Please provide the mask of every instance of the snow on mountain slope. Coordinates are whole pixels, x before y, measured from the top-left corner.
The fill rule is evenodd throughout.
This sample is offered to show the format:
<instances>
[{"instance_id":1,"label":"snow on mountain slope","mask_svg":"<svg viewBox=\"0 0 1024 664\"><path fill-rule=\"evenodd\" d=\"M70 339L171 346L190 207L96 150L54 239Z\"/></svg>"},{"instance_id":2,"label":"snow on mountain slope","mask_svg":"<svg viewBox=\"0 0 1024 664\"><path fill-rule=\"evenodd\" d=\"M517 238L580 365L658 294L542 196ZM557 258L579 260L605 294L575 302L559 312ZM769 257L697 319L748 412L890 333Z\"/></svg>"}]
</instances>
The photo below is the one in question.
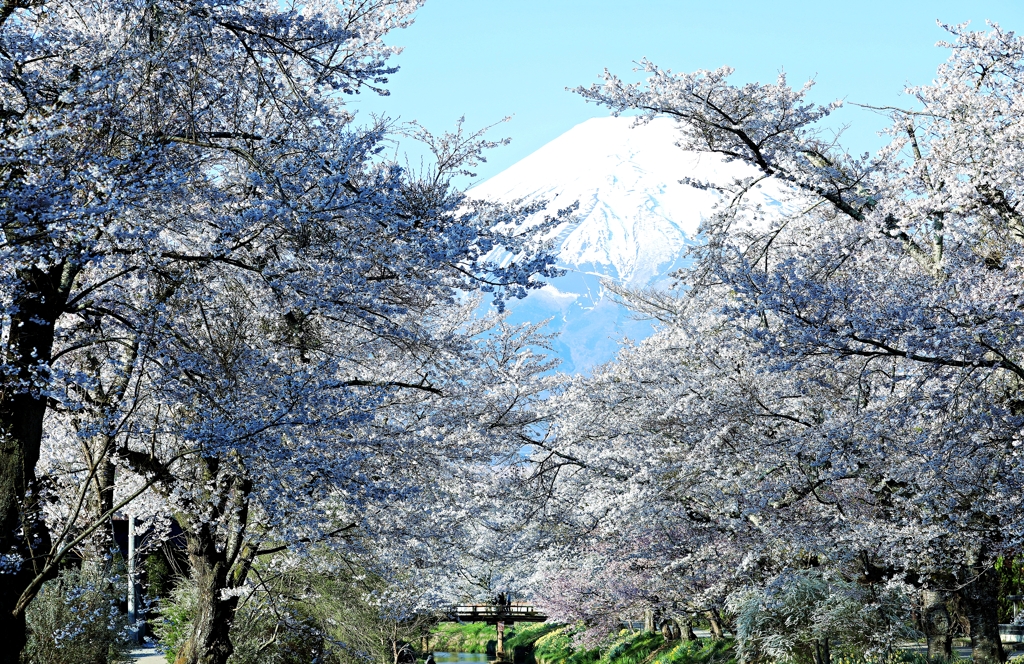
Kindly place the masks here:
<instances>
[{"instance_id":1,"label":"snow on mountain slope","mask_svg":"<svg viewBox=\"0 0 1024 664\"><path fill-rule=\"evenodd\" d=\"M582 371L613 358L623 336L636 340L651 333L650 323L634 320L624 308L605 297L601 277L632 287L668 287L670 273L683 265L687 246L696 241L699 225L721 198L717 193L679 183L684 178L721 183L756 174L750 167L712 155L683 151L675 145L680 137L677 123L664 117L636 127L634 117L595 118L580 124L496 176L468 191L471 197L500 201L546 199L549 213L579 201L579 209L574 218L553 231L559 266L567 270L567 274L512 306L514 319L538 322L552 317L551 331L556 333L565 371ZM756 192L765 206L777 206L778 192L770 185Z\"/></svg>"}]
</instances>

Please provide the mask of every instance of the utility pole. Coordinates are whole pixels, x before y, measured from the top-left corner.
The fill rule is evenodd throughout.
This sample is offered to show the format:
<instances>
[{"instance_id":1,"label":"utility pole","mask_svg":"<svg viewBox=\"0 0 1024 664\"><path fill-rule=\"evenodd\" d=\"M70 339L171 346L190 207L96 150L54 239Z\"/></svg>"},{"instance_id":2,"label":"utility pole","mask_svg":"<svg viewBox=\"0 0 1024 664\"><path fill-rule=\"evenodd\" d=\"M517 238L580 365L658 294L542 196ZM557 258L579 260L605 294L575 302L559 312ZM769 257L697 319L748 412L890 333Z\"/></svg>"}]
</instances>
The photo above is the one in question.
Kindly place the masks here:
<instances>
[{"instance_id":1,"label":"utility pole","mask_svg":"<svg viewBox=\"0 0 1024 664\"><path fill-rule=\"evenodd\" d=\"M133 514L128 514L128 558L127 565L128 587L127 597L128 611L128 620L130 628L131 640L136 643L141 643L141 633L137 626L139 598L140 598L138 583L136 561L137 551L136 519Z\"/></svg>"}]
</instances>

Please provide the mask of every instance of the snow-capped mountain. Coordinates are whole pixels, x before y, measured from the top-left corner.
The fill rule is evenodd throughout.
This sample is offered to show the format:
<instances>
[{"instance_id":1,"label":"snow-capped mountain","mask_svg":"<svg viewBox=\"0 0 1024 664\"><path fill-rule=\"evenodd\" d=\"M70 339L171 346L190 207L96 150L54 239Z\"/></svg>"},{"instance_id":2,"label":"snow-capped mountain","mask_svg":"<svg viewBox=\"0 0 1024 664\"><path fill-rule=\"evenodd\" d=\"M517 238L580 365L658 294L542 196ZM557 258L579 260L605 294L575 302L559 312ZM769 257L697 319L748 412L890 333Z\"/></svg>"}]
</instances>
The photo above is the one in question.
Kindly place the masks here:
<instances>
[{"instance_id":1,"label":"snow-capped mountain","mask_svg":"<svg viewBox=\"0 0 1024 664\"><path fill-rule=\"evenodd\" d=\"M679 182L686 179L723 183L754 174L751 168L737 162L727 162L718 156L685 151L676 146L680 136L677 123L662 117L637 126L634 117L605 117L585 121L501 173L468 191L471 197L500 201L546 199L548 214L579 201L578 214L553 232L559 265L568 273L513 306L513 319L537 322L552 317L551 331L557 334L564 371L583 371L614 358L621 338L641 339L652 332L650 323L633 319L628 311L605 296L601 278L632 287L669 287L668 275L683 264L687 246L695 242L699 226L719 199L719 194ZM778 205L768 190L758 191L764 205Z\"/></svg>"}]
</instances>

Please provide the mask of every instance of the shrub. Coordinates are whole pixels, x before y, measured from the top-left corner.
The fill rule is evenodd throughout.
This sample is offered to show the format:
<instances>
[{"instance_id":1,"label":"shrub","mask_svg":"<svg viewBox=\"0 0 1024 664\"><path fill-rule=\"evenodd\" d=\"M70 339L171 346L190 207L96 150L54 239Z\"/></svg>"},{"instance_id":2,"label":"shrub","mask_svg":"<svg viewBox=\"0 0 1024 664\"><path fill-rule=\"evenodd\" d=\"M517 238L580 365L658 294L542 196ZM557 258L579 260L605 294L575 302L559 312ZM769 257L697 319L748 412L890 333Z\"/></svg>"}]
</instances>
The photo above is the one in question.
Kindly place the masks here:
<instances>
[{"instance_id":1,"label":"shrub","mask_svg":"<svg viewBox=\"0 0 1024 664\"><path fill-rule=\"evenodd\" d=\"M310 615L310 611L316 611L315 600L306 601L304 597L291 601L274 601L265 594L253 593L243 597L230 634L235 651L229 660L229 664L309 664L313 662L334 661L326 653L328 645L317 621Z\"/></svg>"},{"instance_id":2,"label":"shrub","mask_svg":"<svg viewBox=\"0 0 1024 664\"><path fill-rule=\"evenodd\" d=\"M230 636L234 651L229 660L230 664L306 664L324 659L324 640L314 621L299 609L301 602L286 603L279 606L270 606L262 602L262 596L250 594L242 599L230 631ZM197 594L194 584L189 579L179 579L171 593L159 605L161 619L154 624L154 630L169 663L173 663L179 650L189 636L197 606Z\"/></svg>"},{"instance_id":3,"label":"shrub","mask_svg":"<svg viewBox=\"0 0 1024 664\"><path fill-rule=\"evenodd\" d=\"M169 663L173 663L178 651L189 635L192 625L192 621L197 609L197 592L195 586L187 579L179 578L168 595L159 601L158 606L160 618L152 624L152 628Z\"/></svg>"},{"instance_id":4,"label":"shrub","mask_svg":"<svg viewBox=\"0 0 1024 664\"><path fill-rule=\"evenodd\" d=\"M151 554L144 559L142 567L145 571L147 583L147 595L154 599L167 596L170 591L173 580L173 573L171 568L162 552Z\"/></svg>"},{"instance_id":5,"label":"shrub","mask_svg":"<svg viewBox=\"0 0 1024 664\"><path fill-rule=\"evenodd\" d=\"M121 577L100 578L75 570L64 570L57 578L45 583L37 596L27 608L28 641L24 656L26 660L35 664L115 664L129 661L128 655L130 647L127 617L119 609L119 602L123 597Z\"/></svg>"},{"instance_id":6,"label":"shrub","mask_svg":"<svg viewBox=\"0 0 1024 664\"><path fill-rule=\"evenodd\" d=\"M736 615L736 632L739 655L744 662L764 658L794 661L800 664L811 661L815 644L832 642L834 655L860 656L879 653L888 649L897 641L908 636L909 602L904 588L896 583L869 588L844 579L836 573L820 569L790 570L776 577L765 588L742 591L729 597L728 606Z\"/></svg>"}]
</instances>

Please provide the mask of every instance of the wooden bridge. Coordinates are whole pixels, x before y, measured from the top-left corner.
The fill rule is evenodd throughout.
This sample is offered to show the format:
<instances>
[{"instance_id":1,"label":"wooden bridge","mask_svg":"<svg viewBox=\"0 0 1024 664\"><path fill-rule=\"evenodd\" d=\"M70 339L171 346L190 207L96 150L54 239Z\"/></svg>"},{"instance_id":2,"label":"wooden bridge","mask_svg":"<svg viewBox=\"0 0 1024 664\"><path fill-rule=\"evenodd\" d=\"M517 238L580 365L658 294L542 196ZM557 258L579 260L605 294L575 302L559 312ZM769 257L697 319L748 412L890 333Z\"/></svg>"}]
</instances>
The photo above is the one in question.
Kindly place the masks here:
<instances>
[{"instance_id":1,"label":"wooden bridge","mask_svg":"<svg viewBox=\"0 0 1024 664\"><path fill-rule=\"evenodd\" d=\"M490 605L478 604L456 605L448 612L452 619L462 622L483 622L496 626L496 649L495 654L499 662L507 661L506 653L504 645L504 628L508 625L518 622L543 622L548 618L536 610L534 606L515 603L509 604L496 604Z\"/></svg>"},{"instance_id":2,"label":"wooden bridge","mask_svg":"<svg viewBox=\"0 0 1024 664\"><path fill-rule=\"evenodd\" d=\"M460 605L453 607L450 612L454 619L461 622L483 622L494 625L501 623L530 622L544 622L548 617L542 614L533 606L513 603L504 605L488 605L480 604Z\"/></svg>"}]
</instances>

